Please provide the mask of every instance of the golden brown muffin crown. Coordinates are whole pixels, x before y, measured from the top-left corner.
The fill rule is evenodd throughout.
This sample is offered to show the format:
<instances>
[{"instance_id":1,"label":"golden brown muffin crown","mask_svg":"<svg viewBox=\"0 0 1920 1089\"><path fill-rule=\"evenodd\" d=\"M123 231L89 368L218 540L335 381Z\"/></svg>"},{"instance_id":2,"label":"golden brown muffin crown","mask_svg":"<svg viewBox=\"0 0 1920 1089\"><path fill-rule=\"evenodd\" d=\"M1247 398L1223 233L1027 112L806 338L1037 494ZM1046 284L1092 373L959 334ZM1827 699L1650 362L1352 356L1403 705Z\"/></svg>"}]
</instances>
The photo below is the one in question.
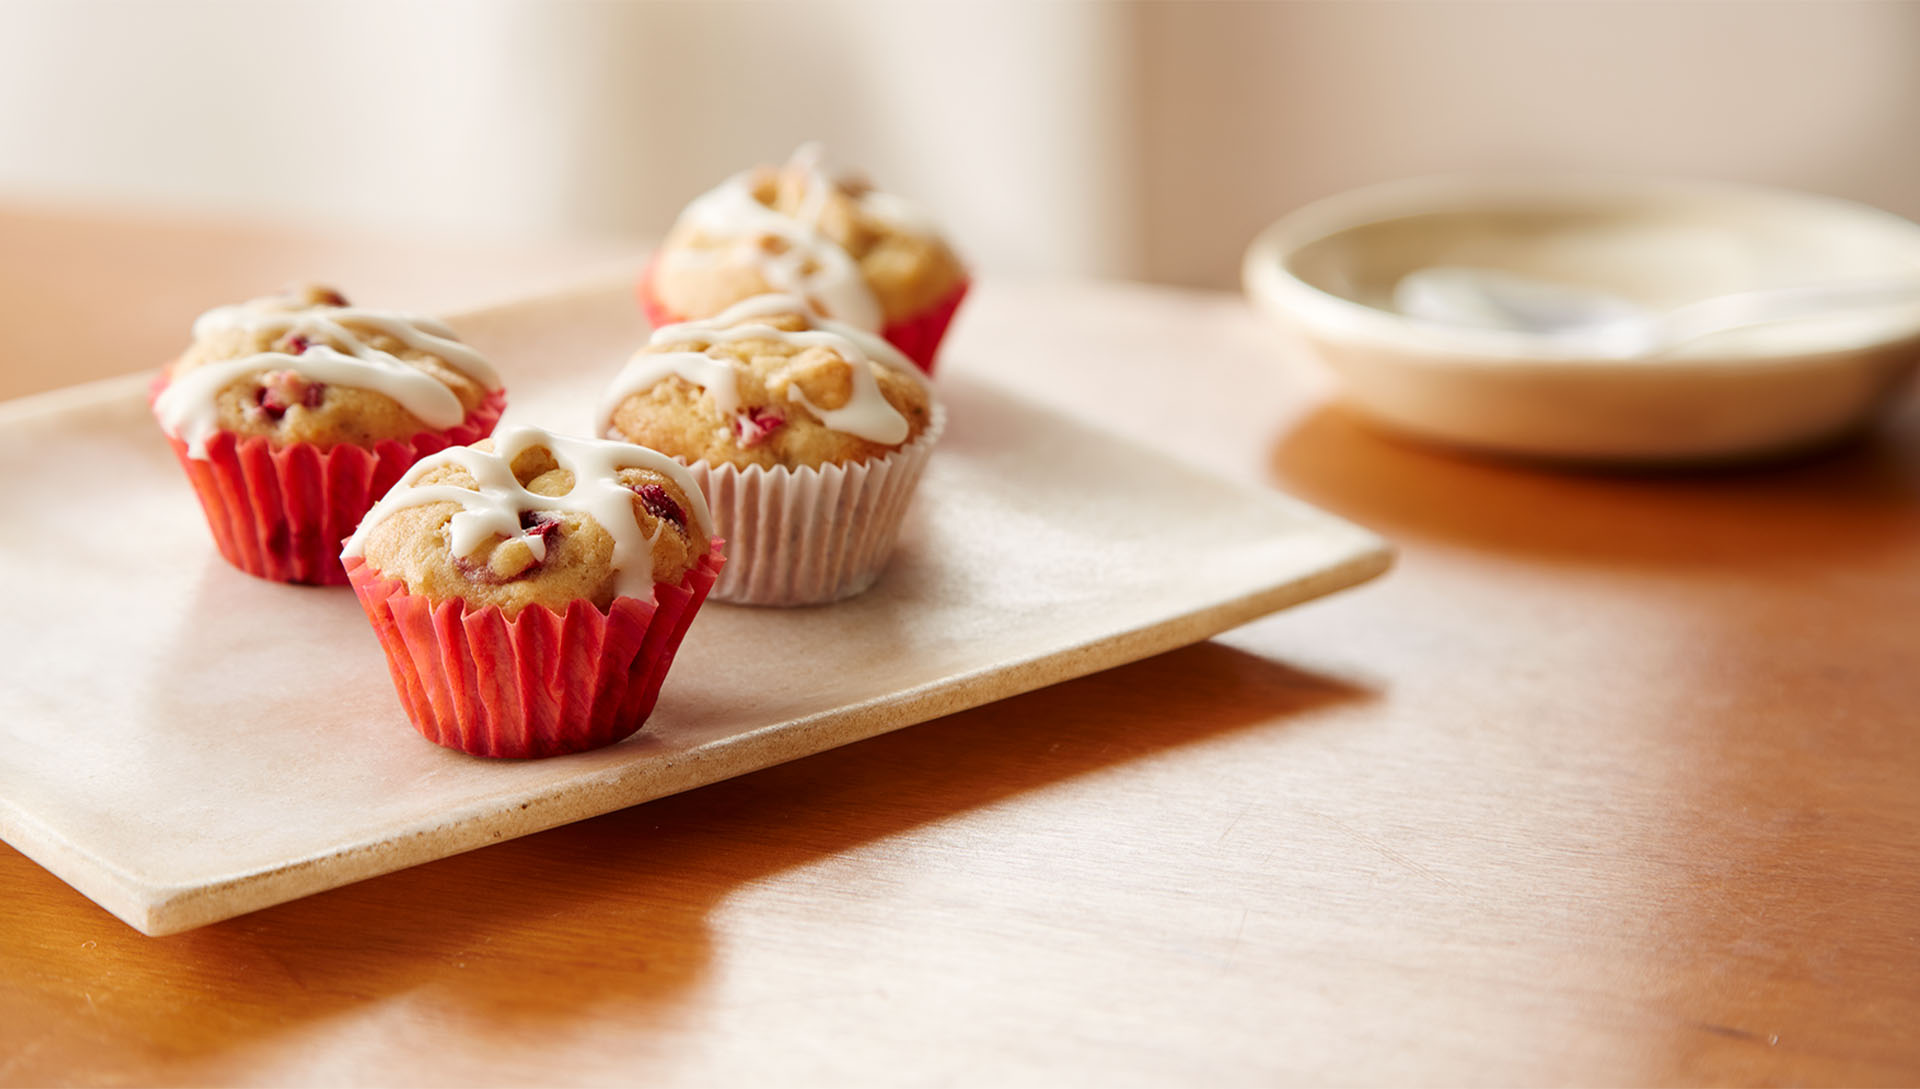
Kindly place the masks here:
<instances>
[{"instance_id":1,"label":"golden brown muffin crown","mask_svg":"<svg viewBox=\"0 0 1920 1089\"><path fill-rule=\"evenodd\" d=\"M779 296L746 302L715 318L661 330L634 358L614 385L605 423L609 436L657 449L690 463L788 469L860 462L890 454L919 437L931 423L934 396L909 361L878 339L793 308L781 308Z\"/></svg>"},{"instance_id":2,"label":"golden brown muffin crown","mask_svg":"<svg viewBox=\"0 0 1920 1089\"><path fill-rule=\"evenodd\" d=\"M483 359L450 338L439 324L401 314L353 307L339 291L323 285L310 284L209 312L196 322L194 342L168 367L168 382L177 382L203 368L257 359L257 367L243 367L213 391L213 426L241 437L266 436L276 447L304 443L325 449L344 444L370 447L384 440L405 440L426 430L445 429L459 419L425 419L375 373L367 384L325 380L314 373L318 361L339 356L412 369L450 393L441 403L463 415L476 409L498 381Z\"/></svg>"},{"instance_id":3,"label":"golden brown muffin crown","mask_svg":"<svg viewBox=\"0 0 1920 1089\"><path fill-rule=\"evenodd\" d=\"M560 613L578 599L605 611L616 596L658 583L678 586L709 550L711 525L703 499L684 470L661 455L622 444L563 438L529 428L518 428L468 448L456 448L428 458L375 507L346 551L433 601L462 600L472 609L498 605L510 619L531 604Z\"/></svg>"},{"instance_id":4,"label":"golden brown muffin crown","mask_svg":"<svg viewBox=\"0 0 1920 1089\"><path fill-rule=\"evenodd\" d=\"M743 299L775 290L802 295L818 313L870 329L909 319L936 306L963 283L966 273L957 256L923 215L899 199L877 191L862 178L836 178L821 167L816 150L808 146L781 166L763 165L729 179L688 206L663 244L653 275L652 290L667 310L690 319L714 315Z\"/></svg>"}]
</instances>

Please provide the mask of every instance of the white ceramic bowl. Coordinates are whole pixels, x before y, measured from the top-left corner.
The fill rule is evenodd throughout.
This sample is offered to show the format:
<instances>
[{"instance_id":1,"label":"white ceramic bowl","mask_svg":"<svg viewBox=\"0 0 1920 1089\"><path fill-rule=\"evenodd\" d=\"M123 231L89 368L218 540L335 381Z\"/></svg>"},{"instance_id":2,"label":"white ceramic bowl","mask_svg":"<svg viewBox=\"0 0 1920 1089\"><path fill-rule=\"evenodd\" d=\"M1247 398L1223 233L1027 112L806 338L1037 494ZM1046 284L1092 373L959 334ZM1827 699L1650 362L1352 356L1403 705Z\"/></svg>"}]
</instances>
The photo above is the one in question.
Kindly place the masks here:
<instances>
[{"instance_id":1,"label":"white ceramic bowl","mask_svg":"<svg viewBox=\"0 0 1920 1089\"><path fill-rule=\"evenodd\" d=\"M1452 177L1411 180L1358 190L1314 203L1273 224L1252 243L1242 273L1253 304L1300 332L1341 378L1346 399L1364 415L1414 436L1500 453L1573 461L1681 463L1767 456L1824 443L1863 427L1903 389L1920 355L1920 306L1896 306L1732 330L1697 339L1655 359L1623 360L1546 348L1524 335L1419 322L1392 310L1392 290L1405 274L1434 265L1488 268L1618 295L1650 307L1667 308L1723 294L1818 281L1920 274L1920 226L1882 211L1829 198L1729 184L1618 178Z\"/></svg>"}]
</instances>

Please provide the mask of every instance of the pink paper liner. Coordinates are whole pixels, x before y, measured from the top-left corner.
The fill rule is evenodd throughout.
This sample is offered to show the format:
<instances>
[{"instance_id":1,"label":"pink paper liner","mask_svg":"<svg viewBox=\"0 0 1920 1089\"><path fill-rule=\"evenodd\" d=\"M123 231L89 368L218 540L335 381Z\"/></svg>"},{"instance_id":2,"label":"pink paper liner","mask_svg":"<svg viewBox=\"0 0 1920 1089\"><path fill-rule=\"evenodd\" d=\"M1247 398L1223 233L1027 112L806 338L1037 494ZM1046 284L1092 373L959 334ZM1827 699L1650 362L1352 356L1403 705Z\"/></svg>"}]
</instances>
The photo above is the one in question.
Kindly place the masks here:
<instances>
[{"instance_id":1,"label":"pink paper liner","mask_svg":"<svg viewBox=\"0 0 1920 1089\"><path fill-rule=\"evenodd\" d=\"M887 323L880 331L881 336L896 347L930 377L934 371L938 349L957 310L970 288L970 281L963 279L955 288L933 306L911 318ZM656 258L649 260L637 284L636 295L640 306L651 327L655 329L689 319L666 308L656 296L653 286L657 263Z\"/></svg>"},{"instance_id":2,"label":"pink paper liner","mask_svg":"<svg viewBox=\"0 0 1920 1089\"><path fill-rule=\"evenodd\" d=\"M714 599L737 604L783 606L821 604L856 595L872 586L891 556L910 501L945 424L945 407L936 406L933 420L917 439L886 457L853 464L794 469L732 466L697 462L688 467L707 500L718 533L731 542L728 565L714 590Z\"/></svg>"},{"instance_id":3,"label":"pink paper liner","mask_svg":"<svg viewBox=\"0 0 1920 1089\"><path fill-rule=\"evenodd\" d=\"M636 285L637 300L651 328L657 329L687 320L684 316L668 309L659 301L653 286L657 270L658 260L657 255L649 259Z\"/></svg>"},{"instance_id":4,"label":"pink paper liner","mask_svg":"<svg viewBox=\"0 0 1920 1089\"><path fill-rule=\"evenodd\" d=\"M498 605L472 610L459 598L438 603L409 592L403 582L385 577L356 556L345 561L345 571L386 654L390 674L411 723L430 742L478 756L516 758L553 756L606 746L630 736L642 726L654 708L663 680L687 631L724 566L723 541L715 537L709 551L677 586L655 583L653 602L620 596L605 613L586 601L573 601L563 614L532 604L508 621Z\"/></svg>"},{"instance_id":5,"label":"pink paper liner","mask_svg":"<svg viewBox=\"0 0 1920 1089\"><path fill-rule=\"evenodd\" d=\"M471 444L491 434L506 405L504 391L491 391L460 424L443 431L423 431L406 441L386 440L371 449L343 444L324 451L310 444L295 444L276 450L265 436L243 438L222 430L209 439L206 459L191 458L185 441L170 435L167 439L196 491L220 554L237 569L268 580L313 585L346 585L348 580L339 557L341 544L375 502L420 458L450 446ZM164 373L153 383L150 399L157 398L168 382Z\"/></svg>"}]
</instances>

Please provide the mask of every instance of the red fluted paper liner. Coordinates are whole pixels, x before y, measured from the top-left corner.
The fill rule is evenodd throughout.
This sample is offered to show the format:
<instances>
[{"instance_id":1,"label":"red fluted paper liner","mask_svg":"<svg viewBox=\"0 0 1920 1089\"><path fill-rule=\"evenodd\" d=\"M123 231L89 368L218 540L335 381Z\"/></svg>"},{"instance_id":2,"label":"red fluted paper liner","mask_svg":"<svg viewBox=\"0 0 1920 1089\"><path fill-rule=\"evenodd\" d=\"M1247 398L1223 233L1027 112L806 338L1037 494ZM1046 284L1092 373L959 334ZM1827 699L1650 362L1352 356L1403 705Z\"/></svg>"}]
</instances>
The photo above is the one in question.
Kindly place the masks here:
<instances>
[{"instance_id":1,"label":"red fluted paper liner","mask_svg":"<svg viewBox=\"0 0 1920 1089\"><path fill-rule=\"evenodd\" d=\"M713 592L715 599L738 604L787 606L827 603L865 591L876 580L893 551L909 503L933 448L945 426L945 409L936 405L930 425L913 442L890 455L861 463L796 469L730 466L697 462L688 467L708 501L718 534L730 541L728 564Z\"/></svg>"},{"instance_id":2,"label":"red fluted paper liner","mask_svg":"<svg viewBox=\"0 0 1920 1089\"><path fill-rule=\"evenodd\" d=\"M928 375L933 374L939 346L959 306L970 288L970 281L962 280L955 288L933 306L910 318L887 323L879 332L881 336L896 347ZM636 292L639 304L651 327L656 329L687 320L685 316L672 312L658 298L654 288L657 260L650 260L639 279Z\"/></svg>"},{"instance_id":3,"label":"red fluted paper liner","mask_svg":"<svg viewBox=\"0 0 1920 1089\"><path fill-rule=\"evenodd\" d=\"M679 585L655 584L653 601L619 596L604 613L586 601L573 601L562 615L541 605L529 605L510 621L497 605L473 610L458 598L438 603L409 592L403 582L385 577L356 556L344 568L387 657L390 674L410 721L427 740L474 755L517 758L552 756L606 746L630 736L642 726L655 706L662 683L688 628L725 565L718 537Z\"/></svg>"},{"instance_id":4,"label":"red fluted paper liner","mask_svg":"<svg viewBox=\"0 0 1920 1089\"><path fill-rule=\"evenodd\" d=\"M957 310L970 288L970 281L962 280L955 288L933 306L907 319L886 323L880 334L930 376L934 371L938 349Z\"/></svg>"},{"instance_id":5,"label":"red fluted paper liner","mask_svg":"<svg viewBox=\"0 0 1920 1089\"><path fill-rule=\"evenodd\" d=\"M493 391L459 424L447 430L420 432L407 441L386 440L369 449L347 444L323 450L309 444L294 444L276 450L266 437L217 432L208 442L205 459L192 458L183 439L167 437L198 496L217 547L226 560L244 572L269 580L314 585L345 585L348 580L339 557L341 542L355 530L364 514L420 458L450 446L470 444L491 434L507 403L503 391ZM151 388L154 399L166 385L164 374Z\"/></svg>"}]
</instances>

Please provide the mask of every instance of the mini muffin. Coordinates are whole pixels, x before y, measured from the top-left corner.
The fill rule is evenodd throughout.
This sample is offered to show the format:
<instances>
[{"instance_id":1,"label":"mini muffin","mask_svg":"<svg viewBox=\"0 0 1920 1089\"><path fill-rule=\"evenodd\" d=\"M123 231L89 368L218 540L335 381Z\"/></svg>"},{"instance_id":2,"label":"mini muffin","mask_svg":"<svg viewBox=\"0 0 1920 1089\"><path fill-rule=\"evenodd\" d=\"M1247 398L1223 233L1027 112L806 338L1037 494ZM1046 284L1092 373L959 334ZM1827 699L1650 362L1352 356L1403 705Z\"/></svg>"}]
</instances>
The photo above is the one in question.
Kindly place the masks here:
<instances>
[{"instance_id":1,"label":"mini muffin","mask_svg":"<svg viewBox=\"0 0 1920 1089\"><path fill-rule=\"evenodd\" d=\"M342 552L346 570L388 658L390 672L412 724L430 741L480 756L544 757L609 745L637 731L649 715L679 644L723 566L722 545L697 485L684 467L659 453L629 444L570 438L520 426L474 446L448 449L421 460L370 512Z\"/></svg>"},{"instance_id":2,"label":"mini muffin","mask_svg":"<svg viewBox=\"0 0 1920 1089\"><path fill-rule=\"evenodd\" d=\"M492 432L506 401L493 366L432 319L352 306L332 288L308 287L207 312L194 323L194 343L154 381L153 410L199 496L219 552L234 566L262 578L295 583L344 585L338 547L370 506L421 456L451 445L470 443Z\"/></svg>"},{"instance_id":3,"label":"mini muffin","mask_svg":"<svg viewBox=\"0 0 1920 1089\"><path fill-rule=\"evenodd\" d=\"M795 295L822 317L882 335L930 374L937 348L969 284L964 268L927 216L908 201L872 189L862 180L830 177L822 168L819 145L806 145L782 167L762 166L732 177L687 205L638 287L642 305L654 327L713 316L748 297L773 292Z\"/></svg>"},{"instance_id":4,"label":"mini muffin","mask_svg":"<svg viewBox=\"0 0 1920 1089\"><path fill-rule=\"evenodd\" d=\"M872 334L816 316L797 297L772 295L747 300L710 319L663 327L631 359L604 396L598 426L607 437L649 445L687 464L713 511L719 533L730 541L730 562L714 592L719 600L744 604L789 605L824 603L859 593L875 581L892 551L909 501L945 421L926 378L902 354Z\"/></svg>"}]
</instances>

